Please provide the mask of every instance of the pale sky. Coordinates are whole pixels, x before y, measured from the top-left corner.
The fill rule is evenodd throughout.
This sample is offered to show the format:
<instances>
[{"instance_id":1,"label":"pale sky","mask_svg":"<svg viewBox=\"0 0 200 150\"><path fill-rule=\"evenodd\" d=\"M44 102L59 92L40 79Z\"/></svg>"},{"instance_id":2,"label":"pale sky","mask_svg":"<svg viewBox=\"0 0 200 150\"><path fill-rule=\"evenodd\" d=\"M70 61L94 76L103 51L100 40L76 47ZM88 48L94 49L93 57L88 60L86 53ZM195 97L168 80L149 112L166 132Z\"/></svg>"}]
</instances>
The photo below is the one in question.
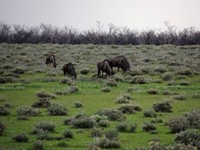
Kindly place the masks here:
<instances>
[{"instance_id":1,"label":"pale sky","mask_svg":"<svg viewBox=\"0 0 200 150\"><path fill-rule=\"evenodd\" d=\"M97 21L100 21L103 26L103 29L107 29L109 24L111 23L118 27L127 27L131 29L143 30L150 29L167 29L163 22L168 21L170 25L175 25L179 29L194 27L200 30L200 0L0 0L0 21L10 24L17 24L29 26L36 26L42 23L47 24L51 24L55 26L62 27L66 26L74 28L82 31L83 30L97 29Z\"/></svg>"}]
</instances>

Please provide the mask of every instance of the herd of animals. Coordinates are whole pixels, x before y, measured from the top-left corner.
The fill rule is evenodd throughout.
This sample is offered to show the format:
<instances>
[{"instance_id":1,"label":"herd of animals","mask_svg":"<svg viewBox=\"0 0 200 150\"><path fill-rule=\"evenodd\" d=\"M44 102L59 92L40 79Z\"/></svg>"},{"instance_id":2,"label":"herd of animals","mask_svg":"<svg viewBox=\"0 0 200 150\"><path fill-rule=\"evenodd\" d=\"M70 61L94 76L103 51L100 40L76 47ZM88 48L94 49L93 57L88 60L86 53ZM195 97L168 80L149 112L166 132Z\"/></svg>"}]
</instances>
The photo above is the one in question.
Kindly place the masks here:
<instances>
[{"instance_id":1,"label":"herd of animals","mask_svg":"<svg viewBox=\"0 0 200 150\"><path fill-rule=\"evenodd\" d=\"M119 72L120 67L124 73L130 70L130 64L127 59L126 57L121 55L122 56L117 56L113 58L106 59L102 61L97 63L97 67L98 71L97 75L99 76L104 74L102 73L106 73L106 76L109 76L114 75L113 67L117 67ZM64 76L68 75L75 78L74 79L78 78L77 77L77 74L75 70L74 65L71 63L67 63L69 64L64 64L63 68L62 68L64 75ZM51 66L55 68L56 68L57 65L55 55L51 54L47 56L46 60L46 64L47 66Z\"/></svg>"}]
</instances>

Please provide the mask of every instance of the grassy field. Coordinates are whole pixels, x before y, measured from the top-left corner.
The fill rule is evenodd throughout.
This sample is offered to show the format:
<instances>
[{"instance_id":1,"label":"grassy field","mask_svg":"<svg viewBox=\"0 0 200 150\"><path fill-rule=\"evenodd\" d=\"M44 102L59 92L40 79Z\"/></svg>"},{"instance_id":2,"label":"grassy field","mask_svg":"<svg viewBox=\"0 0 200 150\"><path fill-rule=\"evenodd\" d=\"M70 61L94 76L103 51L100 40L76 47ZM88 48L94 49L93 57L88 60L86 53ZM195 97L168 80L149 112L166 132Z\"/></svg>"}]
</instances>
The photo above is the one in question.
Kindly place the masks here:
<instances>
[{"instance_id":1,"label":"grassy field","mask_svg":"<svg viewBox=\"0 0 200 150\"><path fill-rule=\"evenodd\" d=\"M164 45L160 46L148 45L141 45L137 46L127 45L123 46L117 45L73 45L39 44L35 45L27 44L11 44L1 43L0 48L0 106L8 105L6 108L10 114L6 115L0 115L0 120L5 126L5 131L0 137L0 148L23 149L33 149L34 142L38 141L38 135L32 133L35 126L41 122L52 122L55 126L55 131L48 134L51 139L43 140L44 148L48 150L75 149L88 149L90 144L95 142L102 138L91 137L92 128L79 128L75 127L71 124L65 126L64 120L69 119L78 114L87 114L91 119L97 112L106 108L113 109L117 109L123 105L116 102L119 97L125 94L131 97L129 104L137 105L143 110L130 114L125 114L127 120L122 120L128 124L136 124L136 130L132 133L119 131L119 135L118 139L122 146L118 149L134 149L140 147L148 147L151 140L158 140L164 145L173 144L176 134L170 132L170 128L166 124L171 118L183 116L186 113L195 110L200 110L200 74L200 45L190 46L182 46ZM50 115L47 108L37 108L41 113L37 115L29 117L21 120L17 111L20 106L31 106L38 98L36 93L42 90L54 94L56 98L48 100L52 103L60 104L67 109L67 114L55 116ZM112 57L122 55L127 57L131 65L131 72L123 74L115 68L116 75L112 77L98 78L95 76L97 72L96 65L99 61ZM156 112L157 117L144 117L144 112L148 110L153 110L153 104L164 100L170 100L172 107L172 112ZM72 81L71 85L60 83L69 78L63 78L62 66L69 62L73 63L78 74L76 81ZM57 68L46 67L45 60L48 53L52 53L56 56L56 60L58 64ZM162 120L158 123L154 123L156 127L156 133L152 134L143 130L143 124L154 120ZM101 129L103 134L111 130L115 130L120 121L113 121L109 120L109 127L102 127L95 125L97 129ZM28 142L17 142L11 139L13 136L20 133L25 133L29 138ZM145 82L144 84L130 83L136 77L141 77ZM70 130L73 134L73 138L63 138L63 134L66 130ZM78 91L74 93L67 92L73 86L78 87ZM111 80L112 82L116 81L117 86L109 86L107 82ZM101 89L105 87L109 87L111 92L102 92ZM88 74L81 74L82 70L89 70ZM75 107L75 103L82 104L82 107ZM151 90L157 92L153 94L147 92ZM184 98L176 100L176 95Z\"/></svg>"}]
</instances>

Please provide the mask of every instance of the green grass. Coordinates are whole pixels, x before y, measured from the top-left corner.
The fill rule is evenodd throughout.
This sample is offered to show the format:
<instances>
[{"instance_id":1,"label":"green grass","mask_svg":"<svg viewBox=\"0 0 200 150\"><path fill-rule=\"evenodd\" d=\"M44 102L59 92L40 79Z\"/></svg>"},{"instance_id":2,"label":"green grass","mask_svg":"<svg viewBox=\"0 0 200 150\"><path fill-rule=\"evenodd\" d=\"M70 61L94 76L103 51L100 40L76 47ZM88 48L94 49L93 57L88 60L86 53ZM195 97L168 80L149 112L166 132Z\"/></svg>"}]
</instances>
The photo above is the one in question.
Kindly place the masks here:
<instances>
[{"instance_id":1,"label":"green grass","mask_svg":"<svg viewBox=\"0 0 200 150\"><path fill-rule=\"evenodd\" d=\"M149 143L152 139L159 138L161 143L166 145L174 143L175 134L169 133L169 128L164 124L170 119L177 116L180 116L187 112L200 109L200 104L199 99L192 98L193 94L199 93L200 89L200 76L197 74L191 77L185 76L186 80L191 83L187 86L182 86L177 84L168 86L166 81L162 81L159 74L152 75L147 73L144 77L154 80L161 80L161 83L150 82L146 84L130 84L127 82L119 82L117 87L111 87L111 92L105 93L100 91L105 85L106 79L102 79L92 80L92 76L96 71L96 67L95 65L97 61L92 55L96 56L98 60L120 53L120 49L124 49L123 54L127 56L130 60L133 52L139 57L130 63L137 68L145 67L147 65L140 61L144 57L149 57L156 60L152 63L148 64L149 68L159 65L159 58L155 58L152 54L155 50L166 55L169 50L174 49L174 53L180 54L179 52L181 48L173 46L163 46L159 47L153 46L118 46L114 50L107 46L96 45L93 50L90 50L87 45L28 45L21 45L21 49L17 49L18 45L0 44L1 54L6 55L11 55L12 58L8 60L0 67L7 65L26 67L27 72L16 79L17 81L13 83L0 84L0 105L6 102L12 103L9 109L11 115L5 116L0 116L0 120L6 125L6 129L4 133L0 138L0 148L12 148L31 149L33 148L33 144L36 140L36 135L30 134L35 124L42 121L53 121L56 125L55 133L50 134L51 137L61 137L66 129L70 129L74 134L74 138L70 139L44 141L44 149L52 150L73 149L87 149L89 144L96 140L90 136L91 129L76 129L69 125L64 125L63 120L80 113L84 113L90 116L95 114L98 111L104 108L116 108L120 105L114 102L120 95L124 94L129 87L134 87L138 89L130 94L132 98L131 103L135 103L141 106L143 110L152 109L153 104L164 99L170 99L174 93L184 94L187 97L185 101L172 100L173 109L173 113L159 113L157 119L162 119L163 123L156 124L158 134L150 134L142 130L142 126L144 122L148 122L155 118L145 118L143 115L143 111L135 114L126 114L128 123L137 123L137 128L135 133L119 133L119 139L122 144L121 149L141 147L148 147ZM31 106L36 99L37 101L36 93L42 89L54 93L58 90L62 91L68 89L70 86L63 84L59 84L63 76L61 71L62 65L66 62L62 62L65 56L69 59L69 60L77 63L76 67L78 74L78 79L76 82L80 92L66 95L58 95L56 99L51 99L50 102L59 103L65 106L68 110L68 116L49 116L46 108L40 108L41 114L38 116L33 116L27 121L17 120L16 108L23 105ZM56 69L48 68L44 65L44 55L50 51L54 51L54 47L56 47L57 59L60 65ZM28 143L19 143L12 141L12 136L22 132L27 133L30 139ZM33 60L32 64L17 62L19 63L13 63L20 54L22 52L27 52L27 57L29 57ZM47 73L55 73L54 82L44 82L43 79L48 77ZM79 70L84 67L89 68L91 72L87 75L80 75ZM117 122L112 120L110 126L104 129L104 131L115 129ZM147 90L151 88L159 91L159 93L155 95L151 95L147 94ZM197 61L194 57L194 61L190 66L191 70L199 71L198 67L194 67ZM84 107L78 108L74 108L74 103L78 101L82 103ZM167 90L173 94L169 95L163 95L162 91ZM199 46L197 46L197 50L193 52L200 56ZM67 146L63 147L57 145L62 142L65 142ZM175 74L177 66L170 71ZM36 73L35 70L42 70L42 73ZM147 49L147 52L143 53L142 49ZM192 59L192 55L188 55L188 59ZM90 59L91 63L87 63L86 59ZM168 69L173 67L165 64ZM189 65L184 64L180 67L185 67ZM187 56L185 52L183 57ZM127 75L121 75L125 78ZM177 83L182 80L176 80ZM34 55L39 56L41 57L34 57ZM70 55L66 56L66 52ZM78 60L74 58L78 56ZM23 81L30 81L27 83ZM13 70L7 70L8 72ZM15 55L10 54L14 53Z\"/></svg>"}]
</instances>

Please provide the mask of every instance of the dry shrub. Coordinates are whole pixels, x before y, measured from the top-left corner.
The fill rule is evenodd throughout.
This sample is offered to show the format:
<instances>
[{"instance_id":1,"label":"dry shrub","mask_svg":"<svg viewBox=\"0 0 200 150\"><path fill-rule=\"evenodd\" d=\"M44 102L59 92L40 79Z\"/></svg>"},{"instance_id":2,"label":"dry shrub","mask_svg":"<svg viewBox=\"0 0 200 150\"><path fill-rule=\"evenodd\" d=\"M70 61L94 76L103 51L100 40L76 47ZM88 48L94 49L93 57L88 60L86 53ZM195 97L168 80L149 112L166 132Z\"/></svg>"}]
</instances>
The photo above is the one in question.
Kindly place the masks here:
<instances>
[{"instance_id":1,"label":"dry shrub","mask_svg":"<svg viewBox=\"0 0 200 150\"><path fill-rule=\"evenodd\" d=\"M117 86L117 82L113 79L108 79L106 82L107 87L108 86L115 87Z\"/></svg>"},{"instance_id":2,"label":"dry shrub","mask_svg":"<svg viewBox=\"0 0 200 150\"><path fill-rule=\"evenodd\" d=\"M138 75L135 76L131 79L130 84L146 84L147 83L146 79L142 76L136 76Z\"/></svg>"}]
</instances>

